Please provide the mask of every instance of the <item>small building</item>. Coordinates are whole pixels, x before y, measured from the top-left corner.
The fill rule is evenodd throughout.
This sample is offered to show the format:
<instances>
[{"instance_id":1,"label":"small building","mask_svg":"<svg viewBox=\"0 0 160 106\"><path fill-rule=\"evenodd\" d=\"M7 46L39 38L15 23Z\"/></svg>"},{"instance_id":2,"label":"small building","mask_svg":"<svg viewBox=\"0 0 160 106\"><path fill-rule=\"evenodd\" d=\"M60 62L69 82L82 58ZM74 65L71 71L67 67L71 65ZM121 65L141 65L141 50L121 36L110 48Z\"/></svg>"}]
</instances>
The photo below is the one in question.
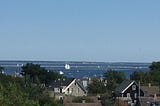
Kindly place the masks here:
<instances>
[{"instance_id":1,"label":"small building","mask_svg":"<svg viewBox=\"0 0 160 106\"><path fill-rule=\"evenodd\" d=\"M80 82L78 82L78 80L74 78L65 78L61 79L58 79L56 80L52 83L51 84L49 87L54 91L54 96L59 99L64 97L64 95L80 96L85 96L87 95L87 91L86 90Z\"/></svg>"},{"instance_id":2,"label":"small building","mask_svg":"<svg viewBox=\"0 0 160 106\"><path fill-rule=\"evenodd\" d=\"M141 88L144 92L144 97L141 97L141 100L140 98L142 106L160 106L160 87L158 86L151 86L151 83L149 83L148 86L141 86Z\"/></svg>"},{"instance_id":3,"label":"small building","mask_svg":"<svg viewBox=\"0 0 160 106\"><path fill-rule=\"evenodd\" d=\"M160 87L158 86L151 86L151 84L148 84L148 86L141 86L141 87L143 90L145 94L145 97L154 97L156 94L156 96L160 96Z\"/></svg>"},{"instance_id":4,"label":"small building","mask_svg":"<svg viewBox=\"0 0 160 106\"><path fill-rule=\"evenodd\" d=\"M79 81L77 82L81 82L81 83L84 87L85 88L87 89L88 86L91 82L92 84L91 79L90 77L84 77L76 79Z\"/></svg>"},{"instance_id":5,"label":"small building","mask_svg":"<svg viewBox=\"0 0 160 106\"><path fill-rule=\"evenodd\" d=\"M64 106L102 106L101 103L96 96L88 96L86 99L87 99L86 101L85 98L83 97L80 98L78 97L79 98L78 101L75 101L76 98L77 100L77 97L70 96L65 96L65 97L63 101ZM82 98L83 98L84 98L83 100Z\"/></svg>"},{"instance_id":6,"label":"small building","mask_svg":"<svg viewBox=\"0 0 160 106\"><path fill-rule=\"evenodd\" d=\"M143 91L135 81L129 80L125 80L127 81L123 81L119 86L119 87L116 88L115 93L116 97L119 99L121 99L127 102L132 106L141 106L138 104L140 104L139 100L139 96L144 96L144 92Z\"/></svg>"}]
</instances>

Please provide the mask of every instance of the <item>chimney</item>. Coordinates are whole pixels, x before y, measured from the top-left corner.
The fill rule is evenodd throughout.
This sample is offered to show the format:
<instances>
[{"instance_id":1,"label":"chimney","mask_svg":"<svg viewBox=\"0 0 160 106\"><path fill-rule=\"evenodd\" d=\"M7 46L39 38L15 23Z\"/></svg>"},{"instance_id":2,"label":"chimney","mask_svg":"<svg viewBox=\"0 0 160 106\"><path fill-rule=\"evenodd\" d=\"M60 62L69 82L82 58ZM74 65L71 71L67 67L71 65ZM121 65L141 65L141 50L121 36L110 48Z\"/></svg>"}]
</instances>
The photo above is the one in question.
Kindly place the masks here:
<instances>
[{"instance_id":1,"label":"chimney","mask_svg":"<svg viewBox=\"0 0 160 106\"><path fill-rule=\"evenodd\" d=\"M151 87L151 83L148 83L148 87L150 88Z\"/></svg>"}]
</instances>

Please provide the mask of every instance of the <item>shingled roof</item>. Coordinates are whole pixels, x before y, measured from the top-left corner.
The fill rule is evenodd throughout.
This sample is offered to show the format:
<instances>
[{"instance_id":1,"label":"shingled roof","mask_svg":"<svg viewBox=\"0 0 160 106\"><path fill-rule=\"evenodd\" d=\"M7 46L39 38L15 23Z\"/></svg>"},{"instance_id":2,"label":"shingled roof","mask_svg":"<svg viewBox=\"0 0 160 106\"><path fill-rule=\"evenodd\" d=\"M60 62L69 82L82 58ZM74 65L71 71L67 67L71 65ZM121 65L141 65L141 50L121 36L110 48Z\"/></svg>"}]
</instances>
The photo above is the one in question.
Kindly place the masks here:
<instances>
[{"instance_id":1,"label":"shingled roof","mask_svg":"<svg viewBox=\"0 0 160 106\"><path fill-rule=\"evenodd\" d=\"M115 92L116 94L123 93L125 90L127 88L133 84L134 82L137 83L135 81L131 80L126 80L122 82L119 86L119 87L116 88Z\"/></svg>"},{"instance_id":2,"label":"shingled roof","mask_svg":"<svg viewBox=\"0 0 160 106\"><path fill-rule=\"evenodd\" d=\"M154 97L155 93L158 97L160 94L160 90L159 86L141 86L141 88L144 92L146 97Z\"/></svg>"},{"instance_id":3,"label":"shingled roof","mask_svg":"<svg viewBox=\"0 0 160 106\"><path fill-rule=\"evenodd\" d=\"M87 93L87 91L79 81L74 78L65 78L61 79L58 79L51 83L50 88L55 88L66 87L69 86L75 79L75 81L84 92Z\"/></svg>"},{"instance_id":4,"label":"shingled roof","mask_svg":"<svg viewBox=\"0 0 160 106\"><path fill-rule=\"evenodd\" d=\"M61 79L58 79L53 82L52 81L51 87L52 85L52 88L64 86L68 86L75 78L65 78Z\"/></svg>"},{"instance_id":5,"label":"shingled roof","mask_svg":"<svg viewBox=\"0 0 160 106\"><path fill-rule=\"evenodd\" d=\"M86 93L87 93L87 91L84 87L80 82L76 80L77 83L82 90Z\"/></svg>"}]
</instances>

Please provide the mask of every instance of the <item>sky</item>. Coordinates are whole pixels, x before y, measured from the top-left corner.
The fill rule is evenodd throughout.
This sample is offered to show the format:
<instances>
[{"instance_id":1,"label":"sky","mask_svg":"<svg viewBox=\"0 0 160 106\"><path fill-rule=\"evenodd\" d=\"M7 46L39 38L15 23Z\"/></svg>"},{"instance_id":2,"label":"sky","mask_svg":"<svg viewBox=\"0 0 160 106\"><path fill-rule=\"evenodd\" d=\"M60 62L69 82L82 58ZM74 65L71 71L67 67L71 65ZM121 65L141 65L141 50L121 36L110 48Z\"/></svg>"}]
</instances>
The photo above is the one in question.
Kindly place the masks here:
<instances>
[{"instance_id":1,"label":"sky","mask_svg":"<svg viewBox=\"0 0 160 106\"><path fill-rule=\"evenodd\" d=\"M86 61L109 62L146 62L159 61L160 57L160 0L0 0L0 60L30 60L53 61Z\"/></svg>"}]
</instances>

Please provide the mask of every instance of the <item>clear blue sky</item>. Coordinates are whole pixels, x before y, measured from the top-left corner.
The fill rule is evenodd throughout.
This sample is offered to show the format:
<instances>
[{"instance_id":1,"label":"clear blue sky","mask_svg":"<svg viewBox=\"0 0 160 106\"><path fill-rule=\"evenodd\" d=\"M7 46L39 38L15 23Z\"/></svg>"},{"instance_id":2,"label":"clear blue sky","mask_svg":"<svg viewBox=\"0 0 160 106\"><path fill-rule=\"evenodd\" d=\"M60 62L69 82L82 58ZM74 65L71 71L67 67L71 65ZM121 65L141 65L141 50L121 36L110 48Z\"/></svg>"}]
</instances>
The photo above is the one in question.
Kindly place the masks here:
<instances>
[{"instance_id":1,"label":"clear blue sky","mask_svg":"<svg viewBox=\"0 0 160 106\"><path fill-rule=\"evenodd\" d=\"M0 3L0 60L36 60L65 61L94 61L117 62L147 62L158 61L160 58L160 0L46 0L1 0Z\"/></svg>"}]
</instances>

